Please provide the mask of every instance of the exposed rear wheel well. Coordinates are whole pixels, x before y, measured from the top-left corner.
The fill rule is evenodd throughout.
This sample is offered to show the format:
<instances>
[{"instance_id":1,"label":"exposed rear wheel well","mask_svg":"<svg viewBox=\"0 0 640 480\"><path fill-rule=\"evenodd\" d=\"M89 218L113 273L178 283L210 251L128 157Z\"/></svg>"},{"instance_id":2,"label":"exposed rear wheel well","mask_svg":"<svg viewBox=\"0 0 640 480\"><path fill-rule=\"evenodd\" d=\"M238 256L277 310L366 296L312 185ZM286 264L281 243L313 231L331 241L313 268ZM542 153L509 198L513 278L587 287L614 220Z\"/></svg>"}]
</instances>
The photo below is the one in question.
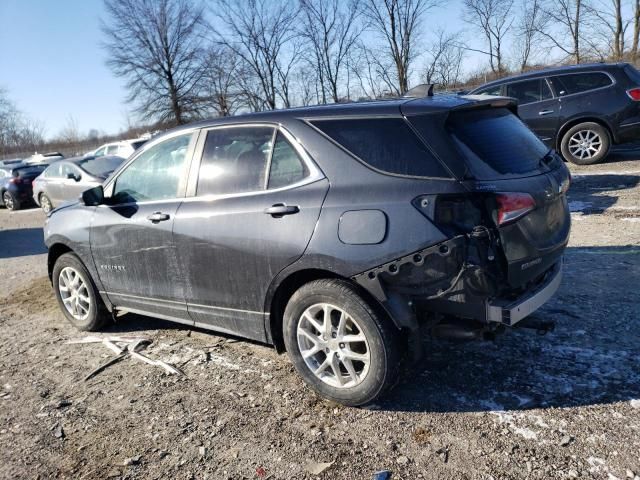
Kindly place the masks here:
<instances>
[{"instance_id":1,"label":"exposed rear wheel well","mask_svg":"<svg viewBox=\"0 0 640 480\"><path fill-rule=\"evenodd\" d=\"M324 279L341 279L353 285L361 296L366 299L370 306L384 316L388 317L387 313L377 300L368 292L359 285L348 278L343 277L333 272L319 269L309 269L296 272L287 277L278 287L274 295L271 303L269 323L271 340L278 352L281 353L285 351L285 347L282 332L283 315L287 304L292 295L301 287L305 284L315 280Z\"/></svg>"},{"instance_id":2,"label":"exposed rear wheel well","mask_svg":"<svg viewBox=\"0 0 640 480\"><path fill-rule=\"evenodd\" d=\"M49 249L48 254L48 271L49 279L52 280L52 274L54 266L58 258L65 253L72 252L72 249L66 245L61 243L53 244Z\"/></svg>"},{"instance_id":3,"label":"exposed rear wheel well","mask_svg":"<svg viewBox=\"0 0 640 480\"><path fill-rule=\"evenodd\" d=\"M609 135L612 144L616 142L612 131L610 127L606 122L599 118L595 117L585 117L572 120L566 124L562 126L556 138L556 143L555 150L560 151L562 140L567 131L576 125L587 122L591 122L596 123L600 125L605 128Z\"/></svg>"}]
</instances>

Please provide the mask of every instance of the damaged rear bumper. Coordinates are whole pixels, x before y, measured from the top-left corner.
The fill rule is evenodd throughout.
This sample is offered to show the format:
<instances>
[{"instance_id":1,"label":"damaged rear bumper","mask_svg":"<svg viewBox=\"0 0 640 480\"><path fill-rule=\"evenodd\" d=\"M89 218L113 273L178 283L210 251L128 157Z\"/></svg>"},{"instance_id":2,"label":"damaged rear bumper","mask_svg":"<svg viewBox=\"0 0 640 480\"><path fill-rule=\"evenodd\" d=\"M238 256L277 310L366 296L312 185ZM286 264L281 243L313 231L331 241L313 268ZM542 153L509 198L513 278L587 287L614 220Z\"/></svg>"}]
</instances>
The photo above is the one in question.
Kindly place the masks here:
<instances>
[{"instance_id":1,"label":"damaged rear bumper","mask_svg":"<svg viewBox=\"0 0 640 480\"><path fill-rule=\"evenodd\" d=\"M532 313L548 301L555 293L558 289L560 285L562 277L562 261L558 261L547 273L542 283L533 290L514 300L503 300L499 299L488 301L486 307L486 320L489 322L497 322L508 326L512 326Z\"/></svg>"}]
</instances>

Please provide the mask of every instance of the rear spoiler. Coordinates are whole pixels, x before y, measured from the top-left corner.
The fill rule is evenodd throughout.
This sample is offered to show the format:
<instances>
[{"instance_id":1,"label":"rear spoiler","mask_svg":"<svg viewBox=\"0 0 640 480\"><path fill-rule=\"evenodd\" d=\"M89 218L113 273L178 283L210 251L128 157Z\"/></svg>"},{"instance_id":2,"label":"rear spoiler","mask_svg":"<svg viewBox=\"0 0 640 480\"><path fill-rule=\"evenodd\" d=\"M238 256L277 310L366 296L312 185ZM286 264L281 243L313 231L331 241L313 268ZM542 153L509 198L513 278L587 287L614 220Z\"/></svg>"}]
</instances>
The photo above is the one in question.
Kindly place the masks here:
<instances>
[{"instance_id":1,"label":"rear spoiler","mask_svg":"<svg viewBox=\"0 0 640 480\"><path fill-rule=\"evenodd\" d=\"M509 97L482 95L459 95L442 97L444 101L440 102L438 96L418 98L414 99L402 104L400 108L403 115L407 116L446 112L448 114L455 111L467 110L471 110L479 108L507 108L517 115L517 100L513 98Z\"/></svg>"}]
</instances>

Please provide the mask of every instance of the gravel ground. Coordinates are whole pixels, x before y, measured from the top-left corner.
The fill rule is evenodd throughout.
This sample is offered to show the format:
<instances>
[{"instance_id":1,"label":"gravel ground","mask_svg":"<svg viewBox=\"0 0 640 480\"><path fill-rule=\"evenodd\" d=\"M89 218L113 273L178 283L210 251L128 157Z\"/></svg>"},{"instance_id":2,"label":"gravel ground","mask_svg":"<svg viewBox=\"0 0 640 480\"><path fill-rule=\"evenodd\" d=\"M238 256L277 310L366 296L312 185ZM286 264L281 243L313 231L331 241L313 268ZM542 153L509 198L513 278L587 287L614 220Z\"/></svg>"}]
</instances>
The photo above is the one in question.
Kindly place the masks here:
<instances>
[{"instance_id":1,"label":"gravel ground","mask_svg":"<svg viewBox=\"0 0 640 480\"><path fill-rule=\"evenodd\" d=\"M638 279L640 272L640 162L637 151L617 152L607 164L573 169L574 180L570 193L573 229L561 292L536 315L557 322L556 331L543 337L527 330L514 330L492 342L464 343L430 342L422 366L404 378L390 396L367 408L346 408L323 401L306 389L287 359L266 346L129 314L107 330L112 335L141 335L154 340L146 354L181 367L186 376L166 375L161 368L126 359L85 382L83 377L114 354L99 344L67 344L69 340L84 337L63 320L48 284L41 227L44 216L37 210L12 213L0 210L0 304L0 478L139 478L282 479L297 478L370 479L376 470L390 470L394 479L640 478L640 348ZM314 467L326 467L323 473L313 474Z\"/></svg>"}]
</instances>

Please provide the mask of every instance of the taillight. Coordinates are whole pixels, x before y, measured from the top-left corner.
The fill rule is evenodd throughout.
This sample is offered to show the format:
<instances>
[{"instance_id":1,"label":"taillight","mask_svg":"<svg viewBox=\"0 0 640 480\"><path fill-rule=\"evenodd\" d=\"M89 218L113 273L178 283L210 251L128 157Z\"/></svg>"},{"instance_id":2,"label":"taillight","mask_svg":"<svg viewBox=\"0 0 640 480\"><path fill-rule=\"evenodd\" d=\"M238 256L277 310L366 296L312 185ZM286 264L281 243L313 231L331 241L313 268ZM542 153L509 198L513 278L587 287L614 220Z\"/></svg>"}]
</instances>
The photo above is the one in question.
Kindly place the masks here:
<instances>
[{"instance_id":1,"label":"taillight","mask_svg":"<svg viewBox=\"0 0 640 480\"><path fill-rule=\"evenodd\" d=\"M634 101L640 101L640 87L638 87L626 91L627 95Z\"/></svg>"},{"instance_id":2,"label":"taillight","mask_svg":"<svg viewBox=\"0 0 640 480\"><path fill-rule=\"evenodd\" d=\"M517 220L531 211L535 208L535 201L529 194L523 193L501 193L496 195L496 199L498 204L498 224L501 226Z\"/></svg>"},{"instance_id":3,"label":"taillight","mask_svg":"<svg viewBox=\"0 0 640 480\"><path fill-rule=\"evenodd\" d=\"M10 179L9 182L10 183L17 185L22 183L22 179L19 177L14 177Z\"/></svg>"}]
</instances>

